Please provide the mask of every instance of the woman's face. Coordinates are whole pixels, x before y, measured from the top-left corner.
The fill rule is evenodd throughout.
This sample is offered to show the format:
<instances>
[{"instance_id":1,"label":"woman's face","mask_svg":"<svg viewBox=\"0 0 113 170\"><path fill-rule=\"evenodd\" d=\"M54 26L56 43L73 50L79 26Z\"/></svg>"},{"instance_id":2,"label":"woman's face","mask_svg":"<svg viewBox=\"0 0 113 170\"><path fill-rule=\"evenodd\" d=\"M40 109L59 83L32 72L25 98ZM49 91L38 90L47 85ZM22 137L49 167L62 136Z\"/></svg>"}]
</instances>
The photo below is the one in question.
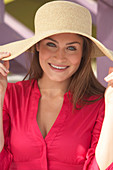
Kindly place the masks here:
<instances>
[{"instance_id":1,"label":"woman's face","mask_svg":"<svg viewBox=\"0 0 113 170\"><path fill-rule=\"evenodd\" d=\"M50 80L59 81L64 81L70 78L77 70L80 64L82 56L83 43L83 39L79 36L75 34L69 33L60 33L62 34L53 35L42 40L36 46L37 51L39 51L39 60L41 67L43 71L43 77L47 75Z\"/></svg>"}]
</instances>

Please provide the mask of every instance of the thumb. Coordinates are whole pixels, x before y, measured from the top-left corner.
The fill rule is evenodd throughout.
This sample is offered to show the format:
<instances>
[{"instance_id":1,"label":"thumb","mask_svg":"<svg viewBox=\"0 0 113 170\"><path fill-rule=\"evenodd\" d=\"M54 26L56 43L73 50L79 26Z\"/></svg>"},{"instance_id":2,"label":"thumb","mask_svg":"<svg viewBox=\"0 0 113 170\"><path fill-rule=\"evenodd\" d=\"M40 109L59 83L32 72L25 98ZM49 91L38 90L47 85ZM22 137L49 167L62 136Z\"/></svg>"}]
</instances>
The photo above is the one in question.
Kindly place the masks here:
<instances>
[{"instance_id":1,"label":"thumb","mask_svg":"<svg viewBox=\"0 0 113 170\"><path fill-rule=\"evenodd\" d=\"M109 70L108 75L103 79L107 82L108 82L112 80L113 80L113 67L110 67Z\"/></svg>"},{"instance_id":2,"label":"thumb","mask_svg":"<svg viewBox=\"0 0 113 170\"><path fill-rule=\"evenodd\" d=\"M4 61L4 63L3 63L7 70L8 69L9 71L10 64L9 66L9 61Z\"/></svg>"},{"instance_id":3,"label":"thumb","mask_svg":"<svg viewBox=\"0 0 113 170\"><path fill-rule=\"evenodd\" d=\"M109 74L113 72L113 67L110 67L109 70Z\"/></svg>"}]
</instances>

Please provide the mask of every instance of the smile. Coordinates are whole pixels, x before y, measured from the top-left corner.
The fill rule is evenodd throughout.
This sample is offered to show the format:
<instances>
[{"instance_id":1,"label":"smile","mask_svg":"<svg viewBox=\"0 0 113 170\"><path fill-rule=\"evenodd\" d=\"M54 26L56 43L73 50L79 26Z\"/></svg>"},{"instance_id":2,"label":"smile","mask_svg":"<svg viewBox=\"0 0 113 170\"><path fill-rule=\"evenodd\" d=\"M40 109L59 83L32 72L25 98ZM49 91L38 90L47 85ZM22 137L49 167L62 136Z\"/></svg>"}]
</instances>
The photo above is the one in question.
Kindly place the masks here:
<instances>
[{"instance_id":1,"label":"smile","mask_svg":"<svg viewBox=\"0 0 113 170\"><path fill-rule=\"evenodd\" d=\"M68 68L70 66L64 66L66 67L62 66L57 66L49 63L49 65L55 69L62 70L64 70Z\"/></svg>"}]
</instances>

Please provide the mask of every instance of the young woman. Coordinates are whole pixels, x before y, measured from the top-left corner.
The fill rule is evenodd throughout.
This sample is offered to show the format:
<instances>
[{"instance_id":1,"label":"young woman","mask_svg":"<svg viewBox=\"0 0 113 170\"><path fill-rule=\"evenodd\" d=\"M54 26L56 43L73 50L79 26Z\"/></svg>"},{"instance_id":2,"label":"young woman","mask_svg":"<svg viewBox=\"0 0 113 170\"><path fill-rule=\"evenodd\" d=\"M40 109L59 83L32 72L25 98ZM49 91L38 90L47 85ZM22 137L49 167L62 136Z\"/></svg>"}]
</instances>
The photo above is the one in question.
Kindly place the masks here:
<instances>
[{"instance_id":1,"label":"young woman","mask_svg":"<svg viewBox=\"0 0 113 170\"><path fill-rule=\"evenodd\" d=\"M91 57L106 55L112 59L112 52L107 49L99 42L91 36L91 19L88 9L71 2L61 1L54 1L46 4L39 9L35 17L35 36L29 39L13 43L0 47L0 56L1 60L7 60L2 64L0 64L0 152L0 169L20 170L93 170L91 169L98 170L113 169L113 147L112 142L113 136L112 132L113 126L112 102L113 94L113 76L112 72L113 68L110 68L110 74L105 79L108 83L109 81L107 90L98 82L93 73L91 66ZM34 53L30 69L27 75L28 79L17 83L7 83L7 75L9 71L9 60L15 57L25 51L30 48L31 48ZM105 94L105 105L104 102L104 92ZM11 51L9 53L4 51Z\"/></svg>"}]
</instances>

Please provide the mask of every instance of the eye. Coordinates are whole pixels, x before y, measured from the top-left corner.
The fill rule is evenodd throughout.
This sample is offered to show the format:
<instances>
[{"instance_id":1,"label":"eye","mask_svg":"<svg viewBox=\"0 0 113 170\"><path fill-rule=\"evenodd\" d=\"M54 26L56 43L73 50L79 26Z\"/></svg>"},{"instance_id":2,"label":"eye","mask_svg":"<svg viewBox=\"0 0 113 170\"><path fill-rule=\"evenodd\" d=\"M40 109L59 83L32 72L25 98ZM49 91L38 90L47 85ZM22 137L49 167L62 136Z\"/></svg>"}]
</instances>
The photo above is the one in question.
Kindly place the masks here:
<instances>
[{"instance_id":1,"label":"eye","mask_svg":"<svg viewBox=\"0 0 113 170\"><path fill-rule=\"evenodd\" d=\"M47 46L52 47L56 47L56 45L54 43L50 42L49 43L48 41Z\"/></svg>"},{"instance_id":2,"label":"eye","mask_svg":"<svg viewBox=\"0 0 113 170\"><path fill-rule=\"evenodd\" d=\"M73 46L70 46L66 48L71 51L75 51L77 49Z\"/></svg>"}]
</instances>

